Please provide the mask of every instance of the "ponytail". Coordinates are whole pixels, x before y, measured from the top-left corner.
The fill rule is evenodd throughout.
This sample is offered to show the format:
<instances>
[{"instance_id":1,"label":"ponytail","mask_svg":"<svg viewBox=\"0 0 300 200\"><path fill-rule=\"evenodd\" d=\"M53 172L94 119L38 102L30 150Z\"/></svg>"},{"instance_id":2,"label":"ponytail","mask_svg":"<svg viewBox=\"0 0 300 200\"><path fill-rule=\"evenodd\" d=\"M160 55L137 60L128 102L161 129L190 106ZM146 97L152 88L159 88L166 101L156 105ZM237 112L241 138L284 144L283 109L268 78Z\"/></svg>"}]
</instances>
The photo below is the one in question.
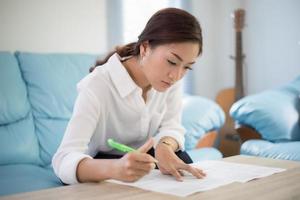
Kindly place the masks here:
<instances>
[{"instance_id":1,"label":"ponytail","mask_svg":"<svg viewBox=\"0 0 300 200\"><path fill-rule=\"evenodd\" d=\"M97 66L100 66L106 63L112 55L116 53L122 58L122 57L135 56L139 54L139 47L137 47L137 43L135 42L122 46L116 46L114 50L108 53L104 59L100 59L96 61L95 65L89 69L90 74Z\"/></svg>"}]
</instances>

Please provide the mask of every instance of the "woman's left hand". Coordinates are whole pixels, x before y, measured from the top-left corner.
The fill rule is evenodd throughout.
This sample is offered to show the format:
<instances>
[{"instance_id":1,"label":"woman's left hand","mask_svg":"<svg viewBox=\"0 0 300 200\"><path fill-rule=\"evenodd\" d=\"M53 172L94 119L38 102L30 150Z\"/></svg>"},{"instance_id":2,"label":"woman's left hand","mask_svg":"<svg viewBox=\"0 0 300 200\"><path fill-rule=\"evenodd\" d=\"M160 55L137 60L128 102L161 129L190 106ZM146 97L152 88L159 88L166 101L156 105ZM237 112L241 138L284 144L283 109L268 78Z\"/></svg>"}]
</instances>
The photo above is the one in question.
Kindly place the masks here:
<instances>
[{"instance_id":1,"label":"woman's left hand","mask_svg":"<svg viewBox=\"0 0 300 200\"><path fill-rule=\"evenodd\" d=\"M201 169L193 167L190 165L185 163L175 154L174 150L170 146L163 143L159 143L156 148L155 151L155 157L158 161L158 166L160 170L163 174L166 174L171 175L175 177L177 181L183 181L182 176L184 175L182 170L186 171L190 173L194 176L200 179L205 177L206 175Z\"/></svg>"}]
</instances>

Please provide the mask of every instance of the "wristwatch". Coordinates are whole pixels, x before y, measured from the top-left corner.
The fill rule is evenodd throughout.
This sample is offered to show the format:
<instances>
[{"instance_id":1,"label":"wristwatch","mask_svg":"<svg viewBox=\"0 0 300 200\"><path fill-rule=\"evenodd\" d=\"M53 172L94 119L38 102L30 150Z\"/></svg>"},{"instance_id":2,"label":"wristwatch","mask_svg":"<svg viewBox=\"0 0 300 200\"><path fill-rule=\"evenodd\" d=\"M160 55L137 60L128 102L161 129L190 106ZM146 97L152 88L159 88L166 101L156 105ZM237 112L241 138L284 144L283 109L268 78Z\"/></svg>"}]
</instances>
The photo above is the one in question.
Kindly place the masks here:
<instances>
[{"instance_id":1,"label":"wristwatch","mask_svg":"<svg viewBox=\"0 0 300 200\"><path fill-rule=\"evenodd\" d=\"M166 140L168 139L163 139L161 142L161 143L171 147L174 151L175 153L178 149L178 143L176 149L174 149L174 143L171 143L173 142Z\"/></svg>"}]
</instances>

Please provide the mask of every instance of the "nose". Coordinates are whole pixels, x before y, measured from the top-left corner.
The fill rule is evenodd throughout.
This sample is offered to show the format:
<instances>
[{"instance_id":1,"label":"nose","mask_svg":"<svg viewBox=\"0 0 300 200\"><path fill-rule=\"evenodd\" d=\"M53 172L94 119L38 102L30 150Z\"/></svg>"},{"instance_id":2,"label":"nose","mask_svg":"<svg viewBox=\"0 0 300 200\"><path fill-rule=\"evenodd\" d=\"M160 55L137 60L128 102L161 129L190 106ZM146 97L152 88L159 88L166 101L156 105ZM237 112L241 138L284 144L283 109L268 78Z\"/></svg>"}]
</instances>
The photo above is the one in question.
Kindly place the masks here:
<instances>
[{"instance_id":1,"label":"nose","mask_svg":"<svg viewBox=\"0 0 300 200\"><path fill-rule=\"evenodd\" d=\"M172 83L173 83L179 80L183 77L184 73L184 71L182 67L175 67L177 68L173 68L169 73L169 78L171 79Z\"/></svg>"}]
</instances>

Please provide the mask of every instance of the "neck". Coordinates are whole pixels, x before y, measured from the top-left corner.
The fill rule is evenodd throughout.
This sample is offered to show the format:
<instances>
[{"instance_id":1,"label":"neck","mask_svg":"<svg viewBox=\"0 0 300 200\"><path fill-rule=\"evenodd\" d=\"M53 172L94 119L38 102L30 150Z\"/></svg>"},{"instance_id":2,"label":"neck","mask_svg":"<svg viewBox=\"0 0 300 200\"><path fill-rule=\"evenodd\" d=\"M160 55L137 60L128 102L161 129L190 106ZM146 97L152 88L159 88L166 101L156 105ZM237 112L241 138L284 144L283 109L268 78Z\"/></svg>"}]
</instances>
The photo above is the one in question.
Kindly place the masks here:
<instances>
[{"instance_id":1,"label":"neck","mask_svg":"<svg viewBox=\"0 0 300 200\"><path fill-rule=\"evenodd\" d=\"M144 73L142 70L137 57L133 57L127 60L122 63L128 72L133 81L144 91L142 92L147 92L151 87L151 86Z\"/></svg>"}]
</instances>

